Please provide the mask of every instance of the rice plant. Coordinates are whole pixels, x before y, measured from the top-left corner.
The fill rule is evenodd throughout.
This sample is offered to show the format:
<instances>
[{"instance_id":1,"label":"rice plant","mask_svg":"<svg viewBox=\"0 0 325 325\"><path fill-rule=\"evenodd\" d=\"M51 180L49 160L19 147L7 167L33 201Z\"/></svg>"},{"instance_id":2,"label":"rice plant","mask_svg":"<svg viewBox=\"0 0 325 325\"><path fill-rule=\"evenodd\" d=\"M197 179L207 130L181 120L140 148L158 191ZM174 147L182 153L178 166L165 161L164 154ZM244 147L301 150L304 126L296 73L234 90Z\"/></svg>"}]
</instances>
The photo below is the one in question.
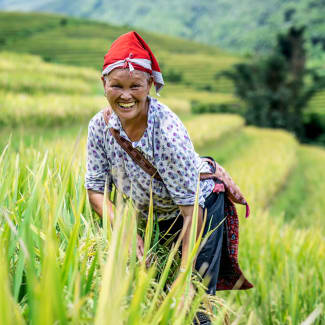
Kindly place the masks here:
<instances>
[{"instance_id":1,"label":"rice plant","mask_svg":"<svg viewBox=\"0 0 325 325\"><path fill-rule=\"evenodd\" d=\"M181 295L186 288L191 271L187 270L186 274L177 281L177 286L168 291L166 284L171 283L177 266L177 245L169 252L160 246L156 253L161 260L148 268L136 260L134 248L129 255L129 246L134 247L135 223L132 206L117 207L118 222L112 229L103 218L103 225L92 213L83 188L85 138L75 144L63 139L51 142L51 150L46 150L49 146L45 143L37 148L25 148L23 144L17 153L9 147L2 153L0 161L1 249L2 268L0 272L3 301L0 324L36 323L51 324L56 322L76 324L99 324L105 319L118 324L190 324L205 297L202 284L196 282L198 293L193 300L186 300L186 309L179 309ZM249 128L241 131L254 139L246 149L225 164L248 198L253 208L251 219L241 221L240 252L240 263L248 278L255 284L255 288L246 292L217 293L215 300L218 306L214 324L223 324L226 313L234 324L299 324L315 312L315 324L321 324L324 280L323 274L325 245L321 230L311 226L307 229L299 229L285 221L282 215L270 215L268 211L269 201L281 189L290 170L296 163L297 142L284 132ZM150 237L154 247L156 235L148 229L146 236ZM154 229L152 216L149 215L149 226ZM147 253L151 254L154 250L148 247ZM216 157L219 151L215 148Z\"/></svg>"},{"instance_id":2,"label":"rice plant","mask_svg":"<svg viewBox=\"0 0 325 325\"><path fill-rule=\"evenodd\" d=\"M136 218L134 210L130 202L116 204L116 220L112 230L107 221L107 216L103 218L103 226L92 214L82 183L84 167L77 145L74 152L68 159L65 151L52 150L44 153L31 149L23 149L16 154L7 146L2 153L0 161L0 193L1 209L0 256L3 267L0 273L2 293L6 298L0 318L0 324L32 323L37 324L69 323L74 324L190 324L205 295L203 285L197 281L197 293L194 298L183 294L188 290L192 271L191 266L199 245L196 241L196 227L192 226L191 243L191 251L185 271L178 276L170 290L165 289L171 267L180 244L181 236L171 249L165 260L163 269L159 269L155 262L148 268L146 262L150 249L153 224L153 214L152 205L149 214L144 238L146 245L143 261L137 261L135 253ZM193 217L195 226L197 213Z\"/></svg>"},{"instance_id":3,"label":"rice plant","mask_svg":"<svg viewBox=\"0 0 325 325\"><path fill-rule=\"evenodd\" d=\"M149 267L135 257L135 229L140 226L131 204L116 204L117 221L112 230L105 216L101 222L92 212L83 185L86 127L78 123L87 119L105 105L104 96L93 96L100 91L99 87L92 88L98 77L95 71L48 64L35 57L24 55L26 69L24 77L14 73L19 56L3 52L0 56L0 83L6 91L0 92L1 108L0 124L7 127L0 132L0 281L1 285L0 324L52 324L56 323L71 324L191 324L195 314L206 302L203 284L191 275L190 263L198 244L192 240L192 254L189 259L187 270L178 277L178 243L171 248L159 244L151 212L147 228L141 228L146 237L146 253L153 263ZM225 115L206 115L194 118L188 116L185 122L195 146L203 153L214 157L225 166L242 190L252 207L252 217L247 220L240 219L240 264L255 288L246 292L219 293L210 302L216 306L213 324L223 324L226 316L230 323L239 324L320 324L324 323L324 280L325 258L323 189L324 179L324 150L299 145L293 136L283 131L263 130L246 126L240 117ZM191 96L209 100L217 98L206 92L188 92L188 88L181 86L188 97L174 98L176 92L183 94L180 87L175 87L161 95L171 101L171 108L177 107L186 114ZM188 295L182 299L192 277L198 292L193 299ZM66 128L41 128L66 123ZM21 131L8 126L30 126ZM11 134L13 144L5 146ZM233 96L224 95L224 99L231 101ZM177 284L170 288L175 279Z\"/></svg>"},{"instance_id":4,"label":"rice plant","mask_svg":"<svg viewBox=\"0 0 325 325\"><path fill-rule=\"evenodd\" d=\"M325 174L324 166L325 164L325 149L309 146L300 146L297 154L298 162L290 174L287 183L276 199L271 207L271 211L273 215L282 214L285 220L292 223L296 227L301 227L305 228L316 227L325 230L325 225L324 217L325 211L325 202L323 199L323 194L325 191L325 185L323 181Z\"/></svg>"}]
</instances>

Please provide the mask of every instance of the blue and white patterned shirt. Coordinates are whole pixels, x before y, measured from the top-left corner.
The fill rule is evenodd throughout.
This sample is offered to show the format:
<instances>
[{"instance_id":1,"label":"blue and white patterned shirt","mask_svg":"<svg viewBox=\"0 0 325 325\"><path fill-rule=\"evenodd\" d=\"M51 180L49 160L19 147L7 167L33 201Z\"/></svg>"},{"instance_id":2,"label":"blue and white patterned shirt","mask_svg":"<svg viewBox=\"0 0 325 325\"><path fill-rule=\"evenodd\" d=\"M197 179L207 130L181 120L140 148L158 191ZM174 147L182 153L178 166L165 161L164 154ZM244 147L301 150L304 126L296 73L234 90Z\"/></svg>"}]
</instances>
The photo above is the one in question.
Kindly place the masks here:
<instances>
[{"instance_id":1,"label":"blue and white patterned shirt","mask_svg":"<svg viewBox=\"0 0 325 325\"><path fill-rule=\"evenodd\" d=\"M140 151L145 157L157 170L164 182L152 178L152 187L154 210L159 218L167 219L175 217L179 214L179 205L194 205L199 173L211 172L210 166L199 157L195 150L185 127L175 113L154 98L149 97L150 102L148 111L147 128L139 141L131 142L133 147ZM91 120L88 127L87 160L87 170L85 180L85 188L104 193L105 180L110 190L113 182L119 191L132 198L136 208L141 212L143 216L147 216L148 212L150 196L150 185L151 177L137 165L125 151L119 145L109 131L110 126L119 131L121 136L130 141L122 126L118 116L113 112L107 126L100 111ZM200 181L199 203L203 208L205 199L212 191L214 186L214 180L209 180Z\"/></svg>"}]
</instances>

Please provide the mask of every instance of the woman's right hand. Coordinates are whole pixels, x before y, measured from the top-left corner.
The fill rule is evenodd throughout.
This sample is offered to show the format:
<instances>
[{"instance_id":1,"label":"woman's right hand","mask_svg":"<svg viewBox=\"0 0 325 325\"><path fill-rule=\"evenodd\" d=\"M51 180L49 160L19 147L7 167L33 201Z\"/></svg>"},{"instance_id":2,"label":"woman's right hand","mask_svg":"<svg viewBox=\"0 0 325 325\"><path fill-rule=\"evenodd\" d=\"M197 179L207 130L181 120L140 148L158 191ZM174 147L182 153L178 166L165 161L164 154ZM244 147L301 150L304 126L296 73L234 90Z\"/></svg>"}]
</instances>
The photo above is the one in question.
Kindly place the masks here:
<instances>
[{"instance_id":1,"label":"woman's right hand","mask_svg":"<svg viewBox=\"0 0 325 325\"><path fill-rule=\"evenodd\" d=\"M143 261L144 253L144 242L142 238L139 234L137 234L136 251L136 255L139 262L141 262ZM149 268L152 264L156 260L155 255L149 254L148 255L145 263L147 268Z\"/></svg>"}]
</instances>

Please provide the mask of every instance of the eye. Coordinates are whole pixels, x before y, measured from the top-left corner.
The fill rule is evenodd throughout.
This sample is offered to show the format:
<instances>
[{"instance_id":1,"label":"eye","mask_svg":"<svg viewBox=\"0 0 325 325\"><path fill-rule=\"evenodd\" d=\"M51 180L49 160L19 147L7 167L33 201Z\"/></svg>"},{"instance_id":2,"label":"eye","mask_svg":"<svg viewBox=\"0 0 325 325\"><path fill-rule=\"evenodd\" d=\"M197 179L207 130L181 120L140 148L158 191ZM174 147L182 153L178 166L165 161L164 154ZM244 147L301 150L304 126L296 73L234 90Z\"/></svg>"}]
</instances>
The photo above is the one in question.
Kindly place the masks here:
<instances>
[{"instance_id":1,"label":"eye","mask_svg":"<svg viewBox=\"0 0 325 325\"><path fill-rule=\"evenodd\" d=\"M117 84L113 85L115 84L111 85L112 88L123 88L119 85L115 85Z\"/></svg>"},{"instance_id":2,"label":"eye","mask_svg":"<svg viewBox=\"0 0 325 325\"><path fill-rule=\"evenodd\" d=\"M139 84L135 84L130 87L135 89L141 87L141 85Z\"/></svg>"}]
</instances>

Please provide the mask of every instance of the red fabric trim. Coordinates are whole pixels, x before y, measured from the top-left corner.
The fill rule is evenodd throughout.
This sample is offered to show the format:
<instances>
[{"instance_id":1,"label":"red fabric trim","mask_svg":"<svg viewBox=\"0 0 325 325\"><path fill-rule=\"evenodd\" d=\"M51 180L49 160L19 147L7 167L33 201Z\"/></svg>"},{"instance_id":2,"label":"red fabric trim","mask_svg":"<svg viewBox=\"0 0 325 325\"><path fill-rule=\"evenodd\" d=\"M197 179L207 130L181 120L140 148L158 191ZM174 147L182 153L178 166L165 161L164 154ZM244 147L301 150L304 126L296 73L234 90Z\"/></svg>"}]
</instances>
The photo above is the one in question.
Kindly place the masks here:
<instances>
[{"instance_id":1,"label":"red fabric trim","mask_svg":"<svg viewBox=\"0 0 325 325\"><path fill-rule=\"evenodd\" d=\"M241 270L239 266L238 260L239 228L239 224L237 212L234 204L225 195L225 219L226 237L224 240L223 250L222 252L220 265L219 276L217 284L217 290L240 290L249 289L254 286L246 279Z\"/></svg>"}]
</instances>

